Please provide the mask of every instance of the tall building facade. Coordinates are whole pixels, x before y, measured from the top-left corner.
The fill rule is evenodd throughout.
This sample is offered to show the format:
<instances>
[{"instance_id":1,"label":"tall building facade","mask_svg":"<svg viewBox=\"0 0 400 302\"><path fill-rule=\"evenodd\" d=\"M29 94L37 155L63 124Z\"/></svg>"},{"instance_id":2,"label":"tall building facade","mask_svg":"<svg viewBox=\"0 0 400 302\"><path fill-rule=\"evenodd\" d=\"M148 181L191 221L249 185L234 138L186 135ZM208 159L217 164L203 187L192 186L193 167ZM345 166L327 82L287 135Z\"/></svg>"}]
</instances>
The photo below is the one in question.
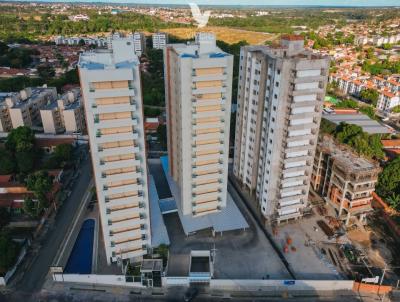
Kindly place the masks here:
<instances>
[{"instance_id":1,"label":"tall building facade","mask_svg":"<svg viewBox=\"0 0 400 302\"><path fill-rule=\"evenodd\" d=\"M168 42L168 34L163 32L157 32L152 35L152 45L154 49L164 49L166 46Z\"/></svg>"},{"instance_id":2,"label":"tall building facade","mask_svg":"<svg viewBox=\"0 0 400 302\"><path fill-rule=\"evenodd\" d=\"M231 91L233 56L224 52L216 46L215 36L207 33L198 33L194 44L169 44L164 51L164 61L166 96L168 143L169 169L172 177L178 185L181 191L180 206L184 215L199 216L217 212L226 206L230 119L231 109Z\"/></svg>"},{"instance_id":3,"label":"tall building facade","mask_svg":"<svg viewBox=\"0 0 400 302\"><path fill-rule=\"evenodd\" d=\"M131 33L127 34L124 36L120 33L119 32L115 32L107 37L107 48L110 49L116 49L116 45L113 44L116 43L120 43L122 37L126 41L123 43L132 43L129 45L132 45L134 52L137 56L141 56L144 53L146 45L146 39L144 33L138 32Z\"/></svg>"},{"instance_id":4,"label":"tall building facade","mask_svg":"<svg viewBox=\"0 0 400 302\"><path fill-rule=\"evenodd\" d=\"M246 46L241 49L238 92L238 105L235 136L234 174L238 180L254 194L262 213L267 221L275 223L301 217L304 209L307 205L310 180L314 153L316 147L322 108L329 69L329 57L318 55L304 49L304 40L301 36L290 35L283 36L279 46Z\"/></svg>"},{"instance_id":5,"label":"tall building facade","mask_svg":"<svg viewBox=\"0 0 400 302\"><path fill-rule=\"evenodd\" d=\"M147 170L145 158L145 150L141 85L138 57L134 53L134 49L130 38L117 37L111 41L113 48L109 50L98 50L81 54L79 62L79 72L83 97L95 180L102 228L108 264L122 259L132 259L146 254L151 241Z\"/></svg>"}]
</instances>

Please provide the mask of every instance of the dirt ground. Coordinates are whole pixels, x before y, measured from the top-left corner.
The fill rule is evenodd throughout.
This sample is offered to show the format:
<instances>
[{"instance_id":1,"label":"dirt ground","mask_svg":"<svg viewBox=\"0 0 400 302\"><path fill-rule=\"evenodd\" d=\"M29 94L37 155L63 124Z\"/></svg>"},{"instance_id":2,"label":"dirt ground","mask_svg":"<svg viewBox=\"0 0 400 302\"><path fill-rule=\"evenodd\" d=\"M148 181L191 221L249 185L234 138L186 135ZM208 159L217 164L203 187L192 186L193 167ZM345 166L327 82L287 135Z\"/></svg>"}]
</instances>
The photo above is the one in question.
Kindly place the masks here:
<instances>
[{"instance_id":1,"label":"dirt ground","mask_svg":"<svg viewBox=\"0 0 400 302\"><path fill-rule=\"evenodd\" d=\"M215 33L218 40L221 40L229 44L236 43L243 40L247 41L249 44L254 45L265 44L266 41L271 41L276 39L277 35L270 34L266 33L249 31L231 28L225 27L217 27L207 27L201 28L201 32L211 32ZM195 34L198 30L197 28L171 28L169 29L163 29L163 31L167 32L179 38L184 39L189 39L193 38Z\"/></svg>"}]
</instances>

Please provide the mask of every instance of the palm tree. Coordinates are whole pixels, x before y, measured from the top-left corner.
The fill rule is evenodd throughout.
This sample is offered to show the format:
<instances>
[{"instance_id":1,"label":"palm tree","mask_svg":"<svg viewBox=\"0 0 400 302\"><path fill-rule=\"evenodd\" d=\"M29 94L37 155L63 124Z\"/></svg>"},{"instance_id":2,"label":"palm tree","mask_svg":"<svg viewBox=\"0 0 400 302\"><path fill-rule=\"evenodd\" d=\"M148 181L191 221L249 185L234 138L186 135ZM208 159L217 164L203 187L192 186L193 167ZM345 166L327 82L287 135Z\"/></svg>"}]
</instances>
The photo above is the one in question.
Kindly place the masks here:
<instances>
[{"instance_id":1,"label":"palm tree","mask_svg":"<svg viewBox=\"0 0 400 302\"><path fill-rule=\"evenodd\" d=\"M387 202L389 203L390 207L391 207L396 210L400 210L400 194L392 193L392 195L387 198Z\"/></svg>"}]
</instances>

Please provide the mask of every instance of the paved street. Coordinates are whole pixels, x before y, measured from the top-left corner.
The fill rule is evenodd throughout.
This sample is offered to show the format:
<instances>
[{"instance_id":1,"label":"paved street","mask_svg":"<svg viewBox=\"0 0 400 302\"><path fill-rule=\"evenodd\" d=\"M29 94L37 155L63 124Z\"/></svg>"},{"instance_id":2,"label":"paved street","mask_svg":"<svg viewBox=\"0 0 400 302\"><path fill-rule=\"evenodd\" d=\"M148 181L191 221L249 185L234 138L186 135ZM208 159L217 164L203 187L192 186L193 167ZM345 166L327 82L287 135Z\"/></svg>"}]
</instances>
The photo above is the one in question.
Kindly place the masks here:
<instances>
[{"instance_id":1,"label":"paved street","mask_svg":"<svg viewBox=\"0 0 400 302\"><path fill-rule=\"evenodd\" d=\"M80 164L80 175L75 181L70 197L66 200L58 212L54 223L41 243L41 247L33 257L36 257L28 268L25 269L25 273L22 279L15 285L15 289L20 293L32 293L40 290L50 267L57 252L66 235L69 226L80 205L82 198L88 189L88 185L91 179L91 164L90 159L87 159Z\"/></svg>"},{"instance_id":2,"label":"paved street","mask_svg":"<svg viewBox=\"0 0 400 302\"><path fill-rule=\"evenodd\" d=\"M91 288L69 284L65 284L56 290L52 291L44 291L28 297L20 292L12 297L7 297L0 295L0 302L18 302L22 301L27 302L35 301L47 302L51 302L55 301L60 302L78 302L82 301L89 302L93 301L100 302L128 302L151 301L156 302L160 301L175 302L184 301L183 297L188 288L182 287L170 287L164 291L156 290L138 290L126 288L99 286L95 288ZM320 301L323 302L356 302L361 301L365 302L382 301L378 296L370 294L358 294L350 292L325 293L320 296L316 293L291 295L287 293L267 292L225 292L200 288L199 293L192 301L194 302L223 301L239 302L240 301L252 301L256 302L279 301L314 302ZM385 302L395 301L385 297Z\"/></svg>"}]
</instances>

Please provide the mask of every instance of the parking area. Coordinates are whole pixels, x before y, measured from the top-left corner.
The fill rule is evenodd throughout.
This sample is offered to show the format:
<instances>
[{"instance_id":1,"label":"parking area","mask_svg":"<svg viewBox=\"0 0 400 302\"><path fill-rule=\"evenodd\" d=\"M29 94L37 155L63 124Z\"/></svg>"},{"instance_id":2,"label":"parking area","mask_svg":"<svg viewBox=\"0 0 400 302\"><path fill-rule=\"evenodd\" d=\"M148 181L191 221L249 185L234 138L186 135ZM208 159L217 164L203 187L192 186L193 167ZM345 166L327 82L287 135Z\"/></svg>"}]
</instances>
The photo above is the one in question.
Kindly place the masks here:
<instances>
[{"instance_id":1,"label":"parking area","mask_svg":"<svg viewBox=\"0 0 400 302\"><path fill-rule=\"evenodd\" d=\"M291 278L285 267L264 235L252 219L248 219L249 228L245 230L241 230L226 232L221 235L219 234L213 237L210 229L201 231L189 236L185 235L177 213L165 214L164 218L170 239L171 239L169 268L166 274L176 276L188 273L190 261L183 261L190 259L190 252L193 250L209 250L214 256L214 278L221 279L260 279L264 278L279 279Z\"/></svg>"}]
</instances>

